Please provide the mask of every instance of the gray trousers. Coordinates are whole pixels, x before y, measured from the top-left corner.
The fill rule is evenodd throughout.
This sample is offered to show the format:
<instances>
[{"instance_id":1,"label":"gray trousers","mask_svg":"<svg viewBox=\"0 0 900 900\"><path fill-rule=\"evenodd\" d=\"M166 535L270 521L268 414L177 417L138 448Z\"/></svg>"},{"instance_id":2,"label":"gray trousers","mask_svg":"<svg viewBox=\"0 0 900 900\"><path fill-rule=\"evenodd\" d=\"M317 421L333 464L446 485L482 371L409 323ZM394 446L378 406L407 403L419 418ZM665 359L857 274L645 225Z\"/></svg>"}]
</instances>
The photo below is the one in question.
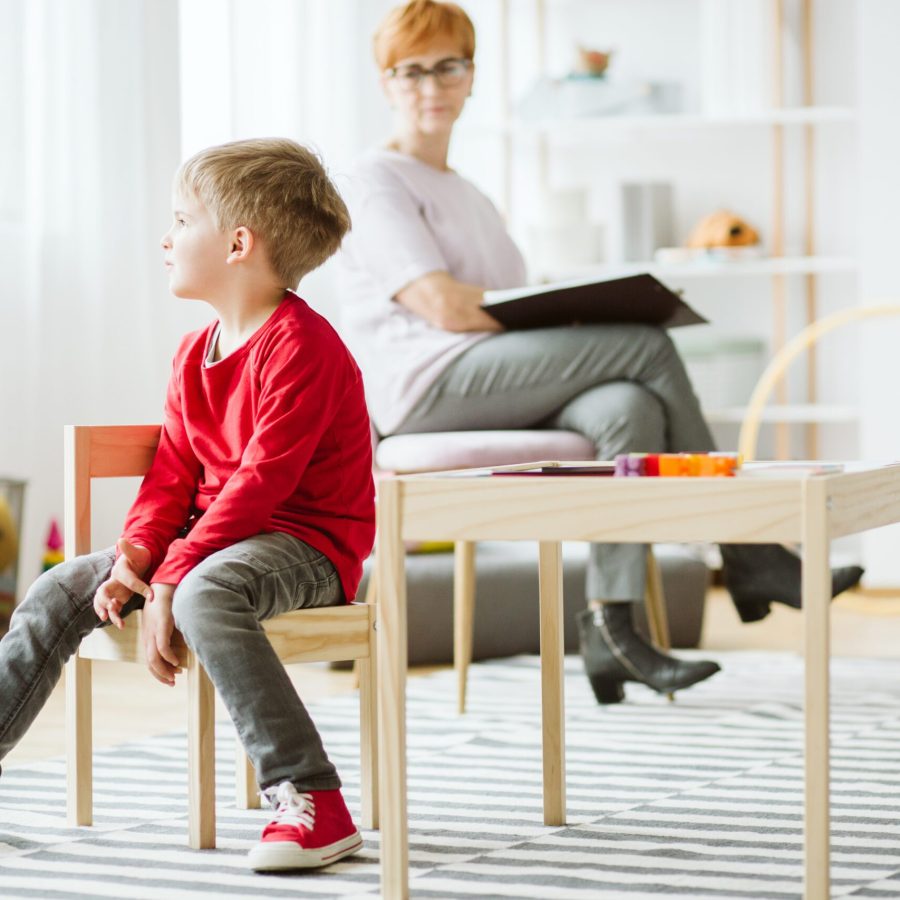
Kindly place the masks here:
<instances>
[{"instance_id":1,"label":"gray trousers","mask_svg":"<svg viewBox=\"0 0 900 900\"><path fill-rule=\"evenodd\" d=\"M259 622L294 609L340 605L345 597L335 569L327 557L290 535L275 533L257 535L211 555L185 576L174 593L173 612L177 628L201 661L230 714L263 789L286 780L302 791L339 788L340 780L323 747L320 736ZM38 578L12 616L10 630L0 641L0 761L27 731L59 680L64 665L88 633L102 625L92 607L95 591L109 576L114 560L114 550L104 550L58 565ZM122 611L125 615L143 606L143 598L135 595Z\"/></svg>"},{"instance_id":2,"label":"gray trousers","mask_svg":"<svg viewBox=\"0 0 900 900\"><path fill-rule=\"evenodd\" d=\"M436 431L546 428L571 430L586 435L596 446L596 458L607 460L622 452L700 452L716 449L681 359L664 329L640 325L620 324L614 325L588 325L501 333L478 343L461 355L446 369L397 430L398 434ZM596 545L591 548L585 593L590 600L635 601L644 598L646 547L634 544Z\"/></svg>"}]
</instances>

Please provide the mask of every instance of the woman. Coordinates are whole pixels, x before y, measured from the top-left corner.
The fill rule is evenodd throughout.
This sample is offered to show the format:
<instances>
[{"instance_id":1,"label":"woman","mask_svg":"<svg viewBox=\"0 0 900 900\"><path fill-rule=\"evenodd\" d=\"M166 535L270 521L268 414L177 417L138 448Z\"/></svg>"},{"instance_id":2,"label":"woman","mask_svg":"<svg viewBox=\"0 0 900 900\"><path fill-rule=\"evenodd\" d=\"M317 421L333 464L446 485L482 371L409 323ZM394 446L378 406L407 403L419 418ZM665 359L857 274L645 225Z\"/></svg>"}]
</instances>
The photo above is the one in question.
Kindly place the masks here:
<instances>
[{"instance_id":1,"label":"woman","mask_svg":"<svg viewBox=\"0 0 900 900\"><path fill-rule=\"evenodd\" d=\"M523 285L526 266L494 206L475 186L447 166L450 137L473 86L475 39L473 25L460 6L433 0L414 0L390 12L375 34L374 49L384 91L396 116L395 134L386 148L370 151L360 160L346 196L354 225L340 252L343 333L365 375L367 397L375 426L381 435L435 431L544 427L577 430L595 442L598 459L610 459L619 452L703 451L715 448L682 363L664 329L634 325L598 325L506 332L481 307L484 291ZM657 652L632 630L631 607L644 596L645 548L629 545L592 545L586 587L591 609L578 616L585 667L599 703L618 702L624 681L639 681L663 693L697 684L719 669L714 662L680 660ZM725 583L744 622L764 618L772 601L800 606L800 560L779 545L726 545L722 547ZM834 593L856 584L863 570L853 567L834 571Z\"/></svg>"}]
</instances>

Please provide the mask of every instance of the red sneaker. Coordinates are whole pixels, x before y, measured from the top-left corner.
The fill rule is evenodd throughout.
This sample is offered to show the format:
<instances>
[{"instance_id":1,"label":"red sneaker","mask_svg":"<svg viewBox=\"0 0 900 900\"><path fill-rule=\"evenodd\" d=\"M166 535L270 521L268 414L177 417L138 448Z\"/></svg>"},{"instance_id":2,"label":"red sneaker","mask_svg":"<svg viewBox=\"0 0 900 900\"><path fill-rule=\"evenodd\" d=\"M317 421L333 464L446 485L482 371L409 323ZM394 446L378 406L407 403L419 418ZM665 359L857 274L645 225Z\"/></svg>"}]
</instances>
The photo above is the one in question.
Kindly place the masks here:
<instances>
[{"instance_id":1,"label":"red sneaker","mask_svg":"<svg viewBox=\"0 0 900 900\"><path fill-rule=\"evenodd\" d=\"M301 793L289 782L282 782L277 788L268 790L267 794L278 802L275 818L263 830L261 841L249 852L249 866L256 871L268 871L325 866L354 853L362 847L362 839L352 820L340 790L326 790Z\"/></svg>"}]
</instances>

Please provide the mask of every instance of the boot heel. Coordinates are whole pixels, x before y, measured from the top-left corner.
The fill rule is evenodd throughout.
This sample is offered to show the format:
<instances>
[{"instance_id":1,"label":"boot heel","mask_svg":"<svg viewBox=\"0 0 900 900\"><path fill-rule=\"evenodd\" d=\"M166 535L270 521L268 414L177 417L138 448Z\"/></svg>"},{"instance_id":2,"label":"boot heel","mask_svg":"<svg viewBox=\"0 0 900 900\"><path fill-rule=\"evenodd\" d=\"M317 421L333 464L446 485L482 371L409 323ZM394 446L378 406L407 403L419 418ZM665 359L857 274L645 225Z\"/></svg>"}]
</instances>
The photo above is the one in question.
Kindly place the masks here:
<instances>
[{"instance_id":1,"label":"boot heel","mask_svg":"<svg viewBox=\"0 0 900 900\"><path fill-rule=\"evenodd\" d=\"M752 623L764 619L770 613L770 603L763 601L745 601L735 605L739 617L743 623Z\"/></svg>"},{"instance_id":2,"label":"boot heel","mask_svg":"<svg viewBox=\"0 0 900 900\"><path fill-rule=\"evenodd\" d=\"M607 705L622 702L624 699L624 693L623 682L608 677L596 676L589 676L590 683L598 703Z\"/></svg>"}]
</instances>

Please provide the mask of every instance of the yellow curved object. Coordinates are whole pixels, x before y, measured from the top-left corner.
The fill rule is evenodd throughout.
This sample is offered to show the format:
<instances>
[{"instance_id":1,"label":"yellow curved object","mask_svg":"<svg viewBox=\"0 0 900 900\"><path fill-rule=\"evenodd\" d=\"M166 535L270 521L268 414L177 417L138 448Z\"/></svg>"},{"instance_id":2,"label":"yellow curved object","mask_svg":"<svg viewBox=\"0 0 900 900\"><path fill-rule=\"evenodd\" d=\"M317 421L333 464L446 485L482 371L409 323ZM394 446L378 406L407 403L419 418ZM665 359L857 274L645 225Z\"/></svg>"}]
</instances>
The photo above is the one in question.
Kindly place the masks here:
<instances>
[{"instance_id":1,"label":"yellow curved object","mask_svg":"<svg viewBox=\"0 0 900 900\"><path fill-rule=\"evenodd\" d=\"M0 496L0 571L4 570L16 560L18 552L18 533L9 504Z\"/></svg>"},{"instance_id":2,"label":"yellow curved object","mask_svg":"<svg viewBox=\"0 0 900 900\"><path fill-rule=\"evenodd\" d=\"M772 392L793 360L827 333L852 322L870 318L900 315L900 302L887 302L871 305L848 308L826 316L807 326L783 346L773 357L760 377L753 391L740 431L738 442L738 451L745 461L755 457L762 414Z\"/></svg>"}]
</instances>

